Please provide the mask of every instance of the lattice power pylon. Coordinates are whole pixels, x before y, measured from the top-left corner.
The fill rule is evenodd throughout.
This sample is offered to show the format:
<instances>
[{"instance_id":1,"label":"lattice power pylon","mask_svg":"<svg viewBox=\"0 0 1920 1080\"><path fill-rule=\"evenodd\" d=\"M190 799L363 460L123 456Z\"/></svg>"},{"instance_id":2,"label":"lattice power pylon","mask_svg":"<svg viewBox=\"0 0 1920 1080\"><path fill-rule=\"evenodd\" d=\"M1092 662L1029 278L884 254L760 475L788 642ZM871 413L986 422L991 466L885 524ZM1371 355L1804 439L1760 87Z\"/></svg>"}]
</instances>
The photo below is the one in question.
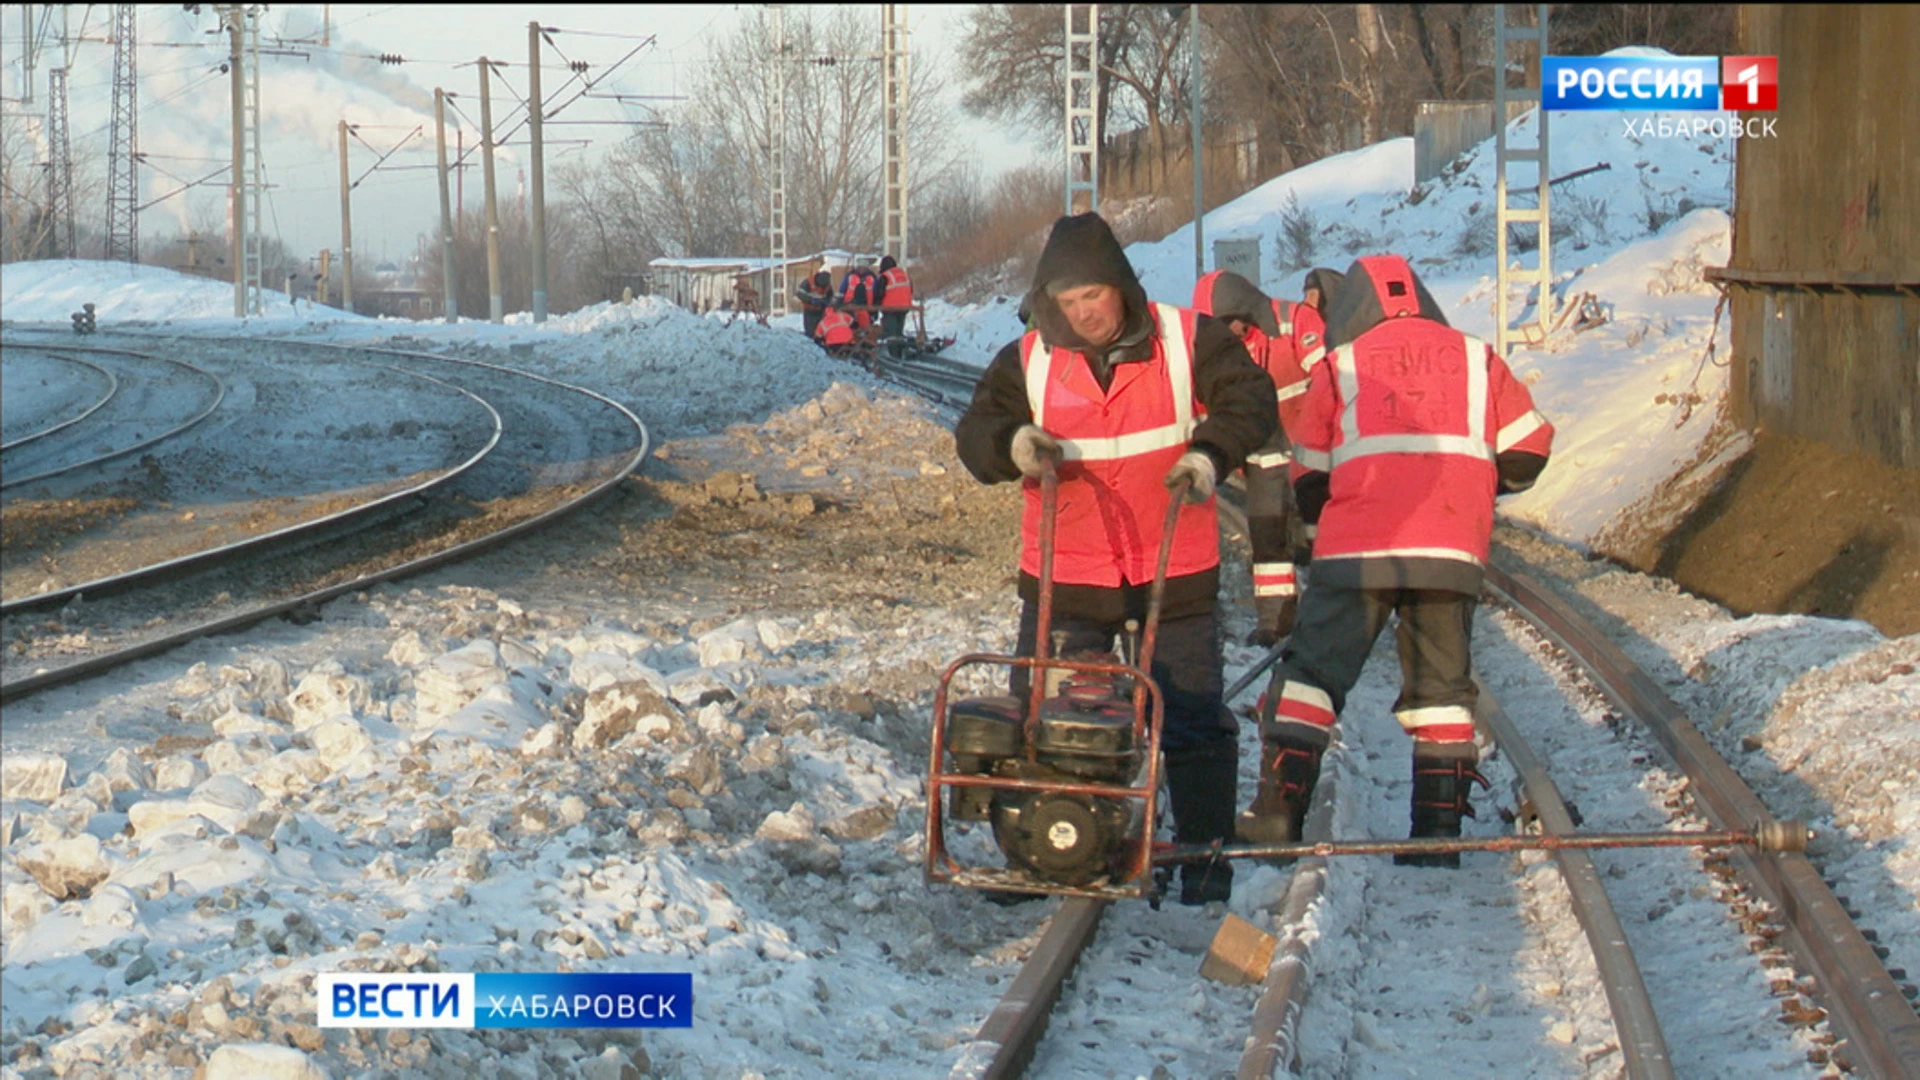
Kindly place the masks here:
<instances>
[{"instance_id":1,"label":"lattice power pylon","mask_svg":"<svg viewBox=\"0 0 1920 1080\"><path fill-rule=\"evenodd\" d=\"M245 315L261 314L261 292L263 229L262 198L265 180L261 149L259 35L259 7L249 6L244 10L244 102L241 116L235 119L244 123L242 174L239 180L242 186L242 204L245 218L243 275L245 283Z\"/></svg>"},{"instance_id":2,"label":"lattice power pylon","mask_svg":"<svg viewBox=\"0 0 1920 1080\"><path fill-rule=\"evenodd\" d=\"M119 4L115 6L114 58L105 256L108 260L138 262L137 70L136 4Z\"/></svg>"},{"instance_id":3,"label":"lattice power pylon","mask_svg":"<svg viewBox=\"0 0 1920 1080\"><path fill-rule=\"evenodd\" d=\"M1065 205L1067 214L1098 210L1099 139L1098 122L1098 26L1099 4L1067 4L1065 8L1065 53L1066 67L1065 119L1066 165ZM1084 207L1076 207L1080 193L1085 193Z\"/></svg>"},{"instance_id":4,"label":"lattice power pylon","mask_svg":"<svg viewBox=\"0 0 1920 1080\"><path fill-rule=\"evenodd\" d=\"M1548 52L1548 4L1531 5L1535 12L1535 26L1510 26L1507 12L1511 6L1524 11L1526 6L1498 4L1494 6L1495 54L1494 119L1496 127L1496 225L1497 287L1495 307L1497 350L1505 356L1514 343L1539 344L1544 341L1553 311L1549 201L1549 113L1541 104L1540 72ZM1532 223L1537 224L1538 262L1537 269L1509 268L1509 224ZM1508 101L1531 101L1536 107L1537 143L1530 147L1514 147L1509 142ZM1536 324L1510 329L1509 301L1514 284L1537 284ZM1536 195L1532 206L1511 205L1508 166L1515 163L1530 163L1534 166ZM1509 44L1534 48L1534 55L1520 87L1509 86Z\"/></svg>"},{"instance_id":5,"label":"lattice power pylon","mask_svg":"<svg viewBox=\"0 0 1920 1080\"><path fill-rule=\"evenodd\" d=\"M908 262L908 162L905 125L908 93L908 52L905 21L905 5L883 4L881 25L884 201L882 250L904 265Z\"/></svg>"},{"instance_id":6,"label":"lattice power pylon","mask_svg":"<svg viewBox=\"0 0 1920 1080\"><path fill-rule=\"evenodd\" d=\"M50 155L48 182L48 206L56 248L55 257L77 258L77 240L73 201L73 172L68 117L67 67L49 68L48 132Z\"/></svg>"},{"instance_id":7,"label":"lattice power pylon","mask_svg":"<svg viewBox=\"0 0 1920 1080\"><path fill-rule=\"evenodd\" d=\"M787 45L784 33L784 8L779 5L770 5L773 58L768 66L769 94L769 178L771 186L768 224L770 252L768 311L776 316L788 313L786 170L785 166L786 128L785 94L787 59Z\"/></svg>"}]
</instances>

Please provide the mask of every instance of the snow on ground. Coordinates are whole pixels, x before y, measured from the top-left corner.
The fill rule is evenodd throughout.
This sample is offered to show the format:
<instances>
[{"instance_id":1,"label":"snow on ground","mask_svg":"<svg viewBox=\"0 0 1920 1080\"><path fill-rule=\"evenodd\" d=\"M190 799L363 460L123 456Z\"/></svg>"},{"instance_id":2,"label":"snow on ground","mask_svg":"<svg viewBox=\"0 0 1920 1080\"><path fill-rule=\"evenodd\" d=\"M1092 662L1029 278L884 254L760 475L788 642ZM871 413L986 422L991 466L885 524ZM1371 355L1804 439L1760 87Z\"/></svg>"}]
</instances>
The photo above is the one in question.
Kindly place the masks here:
<instances>
[{"instance_id":1,"label":"snow on ground","mask_svg":"<svg viewBox=\"0 0 1920 1080\"><path fill-rule=\"evenodd\" d=\"M702 599L697 581L649 579L641 562L546 572L510 552L331 604L312 626L278 624L196 645L8 707L0 820L0 1067L6 1075L248 1076L242 1044L286 1042L335 1075L619 1074L623 1057L667 1076L885 1076L942 1072L1011 972L1038 914L920 885L916 846L930 673L955 654L1008 646L1013 605L1002 567L972 567L986 515L926 408L888 397L784 328L693 316L648 299L531 322L417 324L290 309L241 324L226 316L230 287L160 271L71 262L0 269L5 319L61 330L81 299L96 302L103 327L440 349L524 366L602 390L636 408L672 448L662 478L702 447L716 468L758 444L823 491L800 502L717 474L651 481L695 507L729 506L743 523L691 541L719 555L789 533L781 518L867 497L912 522L953 516L960 535L796 615ZM1663 584L1512 529L1505 541L1568 582L1771 801L1822 829L1825 866L1908 971L1920 969L1920 801L1920 637L1889 641L1857 622L1732 616ZM1555 465L1512 515L1577 544L1688 458L1725 387L1713 364L1692 384L1713 307L1697 269L1725 258L1726 151L1685 142L1634 147L1601 117L1555 116L1556 173L1608 159L1614 167L1555 190L1592 200L1555 253L1569 289L1612 305L1612 323L1515 359L1561 433ZM1319 990L1302 1033L1328 1075L1486 1075L1488 1066L1553 1075L1609 1074L1603 1013L1542 863L1488 858L1439 887L1414 871L1355 864L1320 925ZM693 1030L608 1040L597 1033L345 1036L313 1028L312 974L328 970L557 970L692 970L701 1007ZM1272 235L1288 190L1315 215L1336 269L1357 250L1408 250L1463 329L1487 332L1492 287L1470 226L1491 197L1489 150L1414 198L1387 182L1407 150L1393 143L1296 173L1212 214L1207 235ZM1770 1021L1759 968L1715 910L1661 894L1651 859L1612 857L1638 908L1622 909L1657 989L1700 1004L1679 1026L1692 1076L1807 1071ZM1075 1037L1057 1071L1120 1076L1151 1063L1116 1032L1188 1029L1181 1017L1250 1008L1253 994L1158 977L1194 961L1192 928L1140 911L1105 932L1111 966L1152 965L1156 979L1113 980L1061 1025ZM1594 820L1629 829L1660 820L1669 778L1623 793L1612 782L1643 748L1612 735L1601 711L1554 696L1558 679L1498 615L1480 625L1488 676L1578 771L1568 785ZM1382 646L1334 762L1355 797L1342 829L1393 836L1404 812L1404 743L1387 718L1392 666ZM1016 332L1011 302L951 313L936 303L934 333L961 333L955 352L981 363ZM1178 236L1133 252L1155 289L1183 301L1192 282ZM1229 1071L1239 1045L1182 1045L1158 1076ZM1395 940L1419 957L1387 991L1338 970L1358 958L1391 972ZM1285 879L1266 869L1247 874L1233 906L1249 916ZM1736 986L1687 983L1708 961L1749 965ZM779 582L780 561L746 552L737 574ZM1703 399L1685 424L1653 398L1691 390ZM1433 887L1471 904L1437 923ZM983 583L910 591L963 569ZM1229 645L1230 676L1256 651Z\"/></svg>"}]
</instances>

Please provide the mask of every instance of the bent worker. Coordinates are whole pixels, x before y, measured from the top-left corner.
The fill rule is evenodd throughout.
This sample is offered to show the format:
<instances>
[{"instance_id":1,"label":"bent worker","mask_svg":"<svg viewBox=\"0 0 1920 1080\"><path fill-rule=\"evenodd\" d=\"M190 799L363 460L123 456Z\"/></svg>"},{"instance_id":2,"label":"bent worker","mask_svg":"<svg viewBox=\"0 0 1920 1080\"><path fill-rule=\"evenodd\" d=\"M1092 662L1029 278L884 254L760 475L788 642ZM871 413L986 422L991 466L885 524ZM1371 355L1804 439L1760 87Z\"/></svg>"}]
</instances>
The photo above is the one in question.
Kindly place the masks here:
<instances>
[{"instance_id":1,"label":"bent worker","mask_svg":"<svg viewBox=\"0 0 1920 1080\"><path fill-rule=\"evenodd\" d=\"M1165 696L1163 750L1177 840L1186 845L1228 840L1233 830L1238 754L1235 720L1222 701L1222 656L1215 610L1219 560L1214 484L1270 438L1278 419L1272 384L1225 325L1188 309L1150 302L1105 220L1091 212L1055 221L1027 297L1034 327L999 352L983 374L955 431L958 457L981 482L1022 481L1025 504L1019 582L1022 603L1017 654L1033 656L1037 628L1043 457L1060 461L1052 627L1064 640L1056 655L1109 651L1128 619L1144 619L1173 488L1185 487L1188 503L1177 517L1151 674ZM1180 902L1198 905L1230 897L1231 865L1215 861L1184 866ZM1029 684L1026 669L1014 669L1013 694L1025 700Z\"/></svg>"},{"instance_id":2,"label":"bent worker","mask_svg":"<svg viewBox=\"0 0 1920 1080\"><path fill-rule=\"evenodd\" d=\"M883 337L900 337L904 335L906 315L913 303L912 280L891 254L883 256L879 265L880 273L873 302L881 308L881 331Z\"/></svg>"},{"instance_id":3,"label":"bent worker","mask_svg":"<svg viewBox=\"0 0 1920 1080\"><path fill-rule=\"evenodd\" d=\"M823 312L814 332L815 339L831 354L841 355L854 343L855 331L853 318L837 304L831 304Z\"/></svg>"},{"instance_id":4,"label":"bent worker","mask_svg":"<svg viewBox=\"0 0 1920 1080\"><path fill-rule=\"evenodd\" d=\"M1318 355L1318 316L1289 301L1267 297L1252 281L1234 271L1216 271L1203 276L1195 286L1193 308L1221 320L1240 338L1251 358L1267 372L1275 386L1280 426L1271 440L1247 458L1247 513L1256 622L1253 643L1271 646L1292 630L1297 594L1292 535L1292 492L1287 470L1291 462L1288 451L1295 434L1301 396L1306 392L1308 371L1303 346L1296 333L1296 315L1305 316L1315 360Z\"/></svg>"},{"instance_id":5,"label":"bent worker","mask_svg":"<svg viewBox=\"0 0 1920 1080\"><path fill-rule=\"evenodd\" d=\"M809 338L816 337L816 329L828 305L833 300L830 275L823 269L813 274L811 278L805 280L795 289L795 296L800 305L803 319L803 331Z\"/></svg>"},{"instance_id":6,"label":"bent worker","mask_svg":"<svg viewBox=\"0 0 1920 1080\"><path fill-rule=\"evenodd\" d=\"M1294 485L1303 517L1318 524L1312 578L1301 598L1297 626L1264 700L1262 782L1254 803L1241 820L1241 835L1261 842L1299 840L1301 822L1339 713L1389 615L1397 615L1402 684L1394 714L1413 741L1410 837L1458 837L1474 783L1487 786L1478 772L1472 713L1477 695L1470 671L1470 628L1487 558L1496 496L1530 488L1550 455L1553 429L1499 355L1487 344L1453 329L1403 257L1383 254L1355 261L1328 312L1327 354L1312 371L1294 450ZM1459 866L1458 853L1395 856L1402 865Z\"/></svg>"}]
</instances>

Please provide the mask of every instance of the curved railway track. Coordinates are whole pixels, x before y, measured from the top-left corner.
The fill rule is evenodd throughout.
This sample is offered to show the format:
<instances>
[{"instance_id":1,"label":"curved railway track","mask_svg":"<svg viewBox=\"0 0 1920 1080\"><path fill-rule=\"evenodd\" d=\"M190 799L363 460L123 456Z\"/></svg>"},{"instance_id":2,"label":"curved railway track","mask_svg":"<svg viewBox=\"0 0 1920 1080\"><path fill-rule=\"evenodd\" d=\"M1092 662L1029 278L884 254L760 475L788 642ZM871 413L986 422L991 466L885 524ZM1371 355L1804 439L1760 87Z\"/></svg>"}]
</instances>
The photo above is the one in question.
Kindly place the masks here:
<instances>
[{"instance_id":1,"label":"curved railway track","mask_svg":"<svg viewBox=\"0 0 1920 1080\"><path fill-rule=\"evenodd\" d=\"M4 637L10 644L0 702L83 678L207 635L235 630L278 615L299 616L334 597L471 556L581 508L639 469L651 447L647 429L629 409L606 396L535 374L477 361L400 350L270 342L270 348L330 351L357 362L374 362L435 383L464 383L462 392L489 399L487 409L501 425L453 477L384 501L374 512L360 508L190 560L192 564L145 569L105 599L70 599L108 646L54 667L55 655L23 656L11 644L35 637L30 612L8 612ZM411 504L413 511L402 516L378 512ZM223 339L195 339L201 348ZM31 664L31 674L14 675Z\"/></svg>"},{"instance_id":2,"label":"curved railway track","mask_svg":"<svg viewBox=\"0 0 1920 1080\"><path fill-rule=\"evenodd\" d=\"M74 415L0 443L0 454L52 435L80 422L107 405L118 392L118 378L104 367L76 356L62 355L52 350L31 350L30 355L40 355L89 370L106 382L106 390L100 397ZM13 359L18 363L20 359L17 350ZM25 392L23 388L7 393ZM54 415L59 415L59 410L54 410Z\"/></svg>"},{"instance_id":3,"label":"curved railway track","mask_svg":"<svg viewBox=\"0 0 1920 1080\"><path fill-rule=\"evenodd\" d=\"M1913 988L1900 986L1880 961L1884 953L1858 928L1803 853L1733 844L1729 853L1741 887L1771 913L1770 924L1790 949L1793 964L1820 1002L1834 1038L1828 1059L1867 1076L1920 1078L1920 1018L1909 1001ZM1595 690L1649 734L1686 778L1693 804L1715 831L1761 830L1774 820L1755 794L1709 746L1685 714L1622 651L1543 584L1525 575L1489 566L1489 592L1572 660ZM955 1079L1020 1076L1041 1048L1050 1015L1093 941L1108 901L1069 897L1061 903L1028 959L951 1072ZM1594 860L1582 849L1553 852L1572 907L1587 940L1611 1016L1625 1076L1654 1078L1677 1075L1658 1011ZM1300 857L1273 913L1277 941L1236 1074L1248 1080L1299 1067L1299 1025L1308 1000L1316 934L1308 929L1311 912L1324 901L1329 879L1328 853ZM1524 813L1548 839L1575 834L1578 820L1535 753L1484 686L1479 720L1517 776ZM886 364L882 374L948 406L966 401L972 387L958 387L964 366L945 360L938 375L929 375L924 364ZM1324 774L1305 825L1308 841L1329 841L1337 798L1337 769ZM1223 499L1223 516L1239 518L1232 527L1245 534L1245 516Z\"/></svg>"},{"instance_id":4,"label":"curved railway track","mask_svg":"<svg viewBox=\"0 0 1920 1080\"><path fill-rule=\"evenodd\" d=\"M78 353L140 360L141 364L125 365L114 379L113 392L74 420L12 444L16 458L8 464L0 489L15 489L145 450L190 431L214 413L228 393L225 382L204 369L177 358L101 347L34 345L36 351L68 357ZM210 386L209 400L188 415L160 420L170 426L149 435L155 416L166 416L162 401L168 387L149 370L151 361L169 365ZM77 446L82 440L106 444L87 451ZM32 455L23 461L21 450ZM82 428L80 421L92 421Z\"/></svg>"}]
</instances>

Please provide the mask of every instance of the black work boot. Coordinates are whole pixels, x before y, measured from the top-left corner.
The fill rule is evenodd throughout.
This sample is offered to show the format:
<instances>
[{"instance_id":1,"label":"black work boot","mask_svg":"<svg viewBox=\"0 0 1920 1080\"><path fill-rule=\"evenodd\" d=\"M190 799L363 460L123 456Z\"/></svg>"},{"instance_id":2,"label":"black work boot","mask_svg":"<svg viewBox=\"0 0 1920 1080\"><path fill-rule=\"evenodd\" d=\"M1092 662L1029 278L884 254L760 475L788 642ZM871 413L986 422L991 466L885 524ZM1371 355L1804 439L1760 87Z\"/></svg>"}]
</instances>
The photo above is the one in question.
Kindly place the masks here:
<instances>
[{"instance_id":1,"label":"black work boot","mask_svg":"<svg viewBox=\"0 0 1920 1080\"><path fill-rule=\"evenodd\" d=\"M1232 841L1238 765L1238 744L1228 737L1165 753L1165 768L1175 826L1176 842L1183 845L1205 845ZM1180 904L1192 906L1230 899L1233 869L1228 859L1182 864Z\"/></svg>"},{"instance_id":2,"label":"black work boot","mask_svg":"<svg viewBox=\"0 0 1920 1080\"><path fill-rule=\"evenodd\" d=\"M1473 743L1458 744L1418 743L1413 760L1410 838L1460 837L1462 818L1476 816L1469 802L1473 783L1487 789L1491 784L1476 770L1477 752ZM1394 855L1395 865L1453 868L1460 867L1459 852L1441 853L1403 853Z\"/></svg>"},{"instance_id":3,"label":"black work boot","mask_svg":"<svg viewBox=\"0 0 1920 1080\"><path fill-rule=\"evenodd\" d=\"M1268 844L1299 842L1309 802L1320 775L1321 764L1331 738L1331 731L1298 724L1272 726L1263 731L1259 788L1249 808L1240 814L1235 828L1240 839L1248 842Z\"/></svg>"}]
</instances>

